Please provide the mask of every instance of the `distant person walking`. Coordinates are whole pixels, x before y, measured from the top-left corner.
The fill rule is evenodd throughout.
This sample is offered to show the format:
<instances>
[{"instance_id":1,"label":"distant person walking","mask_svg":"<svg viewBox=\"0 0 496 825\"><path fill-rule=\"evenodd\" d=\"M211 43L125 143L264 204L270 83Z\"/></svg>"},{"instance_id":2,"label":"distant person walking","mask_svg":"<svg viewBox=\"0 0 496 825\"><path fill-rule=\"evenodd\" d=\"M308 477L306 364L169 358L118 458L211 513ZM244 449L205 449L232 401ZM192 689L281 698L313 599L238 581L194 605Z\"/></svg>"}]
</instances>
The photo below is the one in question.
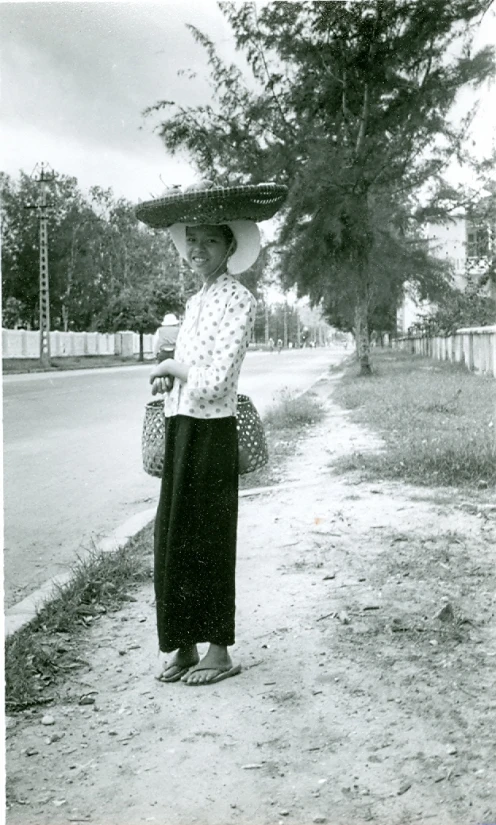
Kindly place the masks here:
<instances>
[{"instance_id":1,"label":"distant person walking","mask_svg":"<svg viewBox=\"0 0 496 825\"><path fill-rule=\"evenodd\" d=\"M167 313L164 317L161 325L157 330L153 339L153 351L155 356L159 362L168 358L173 357L180 324L175 314L171 313Z\"/></svg>"},{"instance_id":2,"label":"distant person walking","mask_svg":"<svg viewBox=\"0 0 496 825\"><path fill-rule=\"evenodd\" d=\"M277 350L279 354L280 354L283 348L283 341L279 338L277 342Z\"/></svg>"},{"instance_id":3,"label":"distant person walking","mask_svg":"<svg viewBox=\"0 0 496 825\"><path fill-rule=\"evenodd\" d=\"M153 339L153 352L158 362L174 357L175 347L180 325L176 315L171 312L165 315L161 325L157 330ZM174 379L170 376L166 376L166 391L169 392L172 388Z\"/></svg>"},{"instance_id":4,"label":"distant person walking","mask_svg":"<svg viewBox=\"0 0 496 825\"><path fill-rule=\"evenodd\" d=\"M150 376L153 394L165 392L166 438L163 476L155 526L154 551L154 580L159 645L161 652L175 654L166 662L158 679L167 683L181 680L191 686L212 684L239 673L241 665L234 665L227 649L235 642L235 582L238 494L237 386L242 363L254 328L256 301L250 292L234 277L254 264L260 251L260 232L254 220L236 220L237 212L258 214L264 219L274 214L285 199L286 188L271 184L255 186L217 187L207 184L192 190L170 194L161 199L140 204L135 211L139 219L151 226L167 228L179 253L203 281L203 288L188 301L177 339L173 358L166 358L154 367ZM197 644L209 643L207 653L200 661ZM167 380L174 379L169 393Z\"/></svg>"}]
</instances>

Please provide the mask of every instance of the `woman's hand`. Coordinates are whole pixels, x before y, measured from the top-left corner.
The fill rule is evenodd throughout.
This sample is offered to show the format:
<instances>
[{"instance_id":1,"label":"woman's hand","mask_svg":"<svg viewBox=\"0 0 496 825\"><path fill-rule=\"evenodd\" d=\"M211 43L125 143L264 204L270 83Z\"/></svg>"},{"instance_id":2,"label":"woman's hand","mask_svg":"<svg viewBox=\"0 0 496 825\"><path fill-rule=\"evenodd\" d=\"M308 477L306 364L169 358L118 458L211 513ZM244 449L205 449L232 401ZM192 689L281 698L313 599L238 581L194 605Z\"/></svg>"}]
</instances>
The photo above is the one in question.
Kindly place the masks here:
<instances>
[{"instance_id":1,"label":"woman's hand","mask_svg":"<svg viewBox=\"0 0 496 825\"><path fill-rule=\"evenodd\" d=\"M170 392L172 388L173 384L173 379L169 376L164 376L153 379L152 386L152 395L156 395L157 393L161 393Z\"/></svg>"},{"instance_id":2,"label":"woman's hand","mask_svg":"<svg viewBox=\"0 0 496 825\"><path fill-rule=\"evenodd\" d=\"M152 395L156 395L158 393L170 392L173 384L173 377L171 377L169 370L167 366L167 361L162 361L152 369L149 380L152 385Z\"/></svg>"},{"instance_id":3,"label":"woman's hand","mask_svg":"<svg viewBox=\"0 0 496 825\"><path fill-rule=\"evenodd\" d=\"M171 360L165 360L154 366L151 371L149 380L152 385L156 379L161 378L170 375L169 365Z\"/></svg>"},{"instance_id":4,"label":"woman's hand","mask_svg":"<svg viewBox=\"0 0 496 825\"><path fill-rule=\"evenodd\" d=\"M174 359L167 359L154 366L150 374L149 382L153 385L156 379L162 379L166 377L173 379L175 378L179 380L183 383L187 381L189 369L189 366L178 362ZM156 390L157 393L163 390Z\"/></svg>"}]
</instances>

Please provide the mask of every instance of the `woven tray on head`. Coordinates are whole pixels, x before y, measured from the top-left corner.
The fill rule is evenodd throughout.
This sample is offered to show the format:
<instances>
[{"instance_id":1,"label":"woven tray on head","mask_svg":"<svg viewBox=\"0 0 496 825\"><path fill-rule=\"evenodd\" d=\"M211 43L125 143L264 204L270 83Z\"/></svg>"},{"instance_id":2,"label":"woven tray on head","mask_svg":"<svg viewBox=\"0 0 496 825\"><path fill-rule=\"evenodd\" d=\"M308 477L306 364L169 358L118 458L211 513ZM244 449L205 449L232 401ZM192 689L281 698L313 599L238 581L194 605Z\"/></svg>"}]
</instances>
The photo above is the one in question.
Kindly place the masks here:
<instances>
[{"instance_id":1,"label":"woven tray on head","mask_svg":"<svg viewBox=\"0 0 496 825\"><path fill-rule=\"evenodd\" d=\"M226 187L214 187L207 189L182 192L174 192L159 199L140 203L135 210L137 218L153 228L166 228L176 223L199 224L218 224L230 221L240 220L263 221L273 217L285 201L288 187L272 183L255 185L245 185Z\"/></svg>"}]
</instances>

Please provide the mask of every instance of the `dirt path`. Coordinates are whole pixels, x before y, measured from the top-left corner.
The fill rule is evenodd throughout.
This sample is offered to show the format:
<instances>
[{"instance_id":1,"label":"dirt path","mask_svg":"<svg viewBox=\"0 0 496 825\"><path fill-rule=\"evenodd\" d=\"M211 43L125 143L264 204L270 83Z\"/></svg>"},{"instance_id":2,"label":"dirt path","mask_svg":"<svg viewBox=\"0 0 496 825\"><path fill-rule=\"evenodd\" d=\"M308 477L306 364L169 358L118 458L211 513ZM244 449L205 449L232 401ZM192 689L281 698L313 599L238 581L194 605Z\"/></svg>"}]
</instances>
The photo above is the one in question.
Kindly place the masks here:
<instances>
[{"instance_id":1,"label":"dirt path","mask_svg":"<svg viewBox=\"0 0 496 825\"><path fill-rule=\"evenodd\" d=\"M66 686L73 697L96 690L96 705L67 704L48 709L55 724L42 726L43 711L24 714L9 723L7 747L10 825L52 825L74 821L113 825L155 822L161 825L245 825L277 823L351 825L372 822L400 825L411 822L445 824L496 823L495 558L495 513L479 499L386 483L361 483L354 477L337 478L326 472L333 455L351 449L377 449L377 441L349 422L347 416L328 402L329 418L313 430L286 471L286 480L306 485L289 487L241 502L238 580L238 640L232 656L245 666L240 676L208 688L160 684L152 678L159 669L151 587L146 586L128 608L96 624L81 654L90 667ZM330 385L320 384L319 393L327 399Z\"/></svg>"}]
</instances>

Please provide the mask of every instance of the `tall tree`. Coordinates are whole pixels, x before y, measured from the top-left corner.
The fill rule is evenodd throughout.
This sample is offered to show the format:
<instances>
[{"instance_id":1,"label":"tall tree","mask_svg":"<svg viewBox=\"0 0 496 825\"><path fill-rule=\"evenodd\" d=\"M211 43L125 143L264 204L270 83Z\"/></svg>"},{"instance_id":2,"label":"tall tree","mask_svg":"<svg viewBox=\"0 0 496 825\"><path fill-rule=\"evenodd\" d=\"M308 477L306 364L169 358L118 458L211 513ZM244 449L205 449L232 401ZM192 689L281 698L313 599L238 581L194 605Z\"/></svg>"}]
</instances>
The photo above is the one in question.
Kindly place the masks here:
<instances>
[{"instance_id":1,"label":"tall tree","mask_svg":"<svg viewBox=\"0 0 496 825\"><path fill-rule=\"evenodd\" d=\"M191 278L184 272L181 277L179 260L167 233L150 230L139 223L135 216L133 205L123 199L116 199L111 191L94 186L87 197L81 193L74 178L57 175L48 195L50 208L48 226L51 325L53 329L114 331L119 318L129 327L141 332L149 331L144 321L143 301L148 299L153 322L171 306L183 305L183 300L192 290ZM39 299L39 227L36 209L25 209L38 203L38 185L22 171L17 182L2 173L0 180L2 199L2 287L4 307L4 323L38 327ZM133 305L137 308L134 322L131 311ZM122 307L128 308L123 315Z\"/></svg>"},{"instance_id":2,"label":"tall tree","mask_svg":"<svg viewBox=\"0 0 496 825\"><path fill-rule=\"evenodd\" d=\"M78 188L76 178L57 174L48 191L48 266L50 282L50 306L52 328L88 329L93 314L105 299L104 275L94 248L103 241L104 225ZM31 177L21 172L17 181L5 175L1 177L3 238L2 249L2 287L4 299L12 296L24 304L22 323L34 328L38 327L39 299L39 225L36 205L39 200L39 186Z\"/></svg>"},{"instance_id":3,"label":"tall tree","mask_svg":"<svg viewBox=\"0 0 496 825\"><path fill-rule=\"evenodd\" d=\"M247 80L238 66L223 63L208 35L190 26L196 41L206 49L211 71L212 103L188 108L162 100L146 111L167 114L159 129L166 147L173 152L186 149L203 175L242 180L280 179L291 186L283 221L281 266L286 280L297 283L301 293L337 296L349 305L363 373L369 371L369 328L379 281L385 281L385 266L377 264L383 238L402 246L403 260L415 257L396 231L394 206L400 195L418 190L427 181L432 180L455 154L462 159L463 139L470 121L470 114L458 127L449 122L449 112L461 87L480 85L495 69L490 47L472 54L471 43L475 28L489 5L487 0L431 0L427 3L413 3L409 0L367 0L346 2L269 2L258 14L255 3L218 3L231 27L237 48L243 52L252 74ZM381 226L375 216L378 209L384 215L390 205L385 224ZM434 285L437 290L439 270L434 266Z\"/></svg>"},{"instance_id":4,"label":"tall tree","mask_svg":"<svg viewBox=\"0 0 496 825\"><path fill-rule=\"evenodd\" d=\"M39 226L37 210L33 207L39 202L39 185L22 171L17 181L2 173L0 178L2 223L2 289L4 300L11 297L21 301L24 307L22 322L33 327L38 325L39 299ZM83 207L82 199L75 179L67 176L57 176L50 188L48 203L50 207L48 224L49 268L52 295L51 300L54 319L60 314L60 297L64 291L66 259L65 238L67 223L75 219Z\"/></svg>"},{"instance_id":5,"label":"tall tree","mask_svg":"<svg viewBox=\"0 0 496 825\"><path fill-rule=\"evenodd\" d=\"M114 294L106 306L95 320L96 329L102 331L113 331L132 330L139 333L140 346L139 351L139 359L144 361L144 334L155 332L166 312L182 314L185 304L185 295L178 282L168 282L162 279L142 284L126 285Z\"/></svg>"},{"instance_id":6,"label":"tall tree","mask_svg":"<svg viewBox=\"0 0 496 825\"><path fill-rule=\"evenodd\" d=\"M410 332L426 335L450 335L464 327L476 327L496 324L496 301L488 295L485 289L475 282L469 282L463 291L455 288L440 305L432 310L428 315L412 325Z\"/></svg>"},{"instance_id":7,"label":"tall tree","mask_svg":"<svg viewBox=\"0 0 496 825\"><path fill-rule=\"evenodd\" d=\"M406 282L414 290L420 300L440 301L450 290L451 273L447 264L430 255L427 242L420 232L412 212L413 206L401 196L391 194L388 198L375 196L370 217L370 226L374 241L369 253L367 271L368 278L367 293L366 333L390 331L394 333L396 312L402 300ZM295 272L300 272L299 289L310 297L313 303L321 304L328 320L333 326L350 332L356 330L357 294L359 287L355 272L341 262L339 254L329 262L329 250L332 240L328 235L328 215L322 209L305 231L284 229L282 240L287 236L288 248L284 256L283 282L289 283Z\"/></svg>"}]
</instances>

